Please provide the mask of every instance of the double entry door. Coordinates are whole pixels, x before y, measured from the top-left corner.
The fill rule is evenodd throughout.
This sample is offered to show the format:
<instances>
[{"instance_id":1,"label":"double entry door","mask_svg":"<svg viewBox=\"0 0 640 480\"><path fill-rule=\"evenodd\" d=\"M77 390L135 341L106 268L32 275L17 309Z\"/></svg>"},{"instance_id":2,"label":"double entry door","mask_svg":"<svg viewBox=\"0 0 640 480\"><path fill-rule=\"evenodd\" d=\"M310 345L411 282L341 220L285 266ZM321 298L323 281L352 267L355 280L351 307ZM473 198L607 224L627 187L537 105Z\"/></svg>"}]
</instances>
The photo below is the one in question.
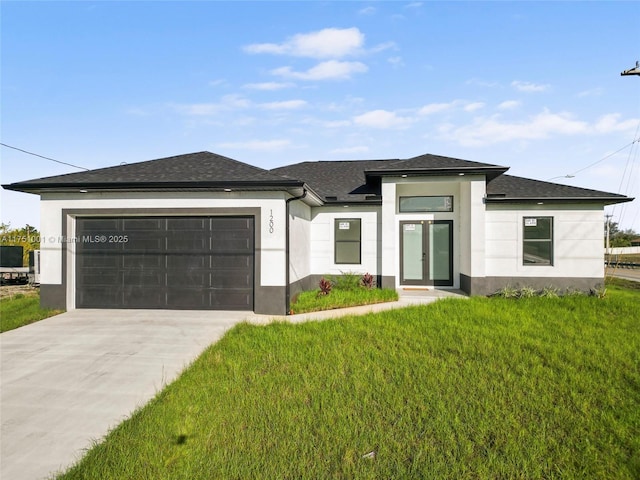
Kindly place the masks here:
<instances>
[{"instance_id":1,"label":"double entry door","mask_svg":"<svg viewBox=\"0 0 640 480\"><path fill-rule=\"evenodd\" d=\"M425 220L423 221L400 221L400 276L402 285L453 286L453 220Z\"/></svg>"}]
</instances>

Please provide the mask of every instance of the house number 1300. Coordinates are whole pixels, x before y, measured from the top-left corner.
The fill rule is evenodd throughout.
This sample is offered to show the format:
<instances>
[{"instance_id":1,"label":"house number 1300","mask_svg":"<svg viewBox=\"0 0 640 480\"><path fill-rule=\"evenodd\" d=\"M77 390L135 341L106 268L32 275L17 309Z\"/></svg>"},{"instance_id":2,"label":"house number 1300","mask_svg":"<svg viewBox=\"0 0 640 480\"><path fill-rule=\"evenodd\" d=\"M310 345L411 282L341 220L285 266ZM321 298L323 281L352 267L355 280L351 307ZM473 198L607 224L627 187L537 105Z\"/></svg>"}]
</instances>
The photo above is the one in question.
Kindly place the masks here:
<instances>
[{"instance_id":1,"label":"house number 1300","mask_svg":"<svg viewBox=\"0 0 640 480\"><path fill-rule=\"evenodd\" d=\"M271 235L274 231L274 221L273 212L274 211L270 210L269 223L268 222L269 228L269 233L271 233Z\"/></svg>"}]
</instances>

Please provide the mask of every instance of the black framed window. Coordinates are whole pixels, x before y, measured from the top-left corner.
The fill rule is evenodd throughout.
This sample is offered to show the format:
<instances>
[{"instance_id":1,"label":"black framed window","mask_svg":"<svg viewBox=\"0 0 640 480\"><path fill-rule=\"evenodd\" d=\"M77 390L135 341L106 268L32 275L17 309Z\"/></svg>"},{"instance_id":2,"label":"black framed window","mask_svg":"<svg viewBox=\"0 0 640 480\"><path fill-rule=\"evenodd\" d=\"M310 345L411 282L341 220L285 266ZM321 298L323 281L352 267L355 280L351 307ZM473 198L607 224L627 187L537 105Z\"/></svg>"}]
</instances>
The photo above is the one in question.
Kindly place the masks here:
<instances>
[{"instance_id":1,"label":"black framed window","mask_svg":"<svg viewBox=\"0 0 640 480\"><path fill-rule=\"evenodd\" d=\"M399 210L401 213L410 212L453 212L453 196L401 196L399 199Z\"/></svg>"},{"instance_id":2,"label":"black framed window","mask_svg":"<svg viewBox=\"0 0 640 480\"><path fill-rule=\"evenodd\" d=\"M523 265L553 265L553 217L524 217L523 222Z\"/></svg>"},{"instance_id":3,"label":"black framed window","mask_svg":"<svg viewBox=\"0 0 640 480\"><path fill-rule=\"evenodd\" d=\"M334 260L335 264L361 264L361 219L335 219L335 253Z\"/></svg>"}]
</instances>

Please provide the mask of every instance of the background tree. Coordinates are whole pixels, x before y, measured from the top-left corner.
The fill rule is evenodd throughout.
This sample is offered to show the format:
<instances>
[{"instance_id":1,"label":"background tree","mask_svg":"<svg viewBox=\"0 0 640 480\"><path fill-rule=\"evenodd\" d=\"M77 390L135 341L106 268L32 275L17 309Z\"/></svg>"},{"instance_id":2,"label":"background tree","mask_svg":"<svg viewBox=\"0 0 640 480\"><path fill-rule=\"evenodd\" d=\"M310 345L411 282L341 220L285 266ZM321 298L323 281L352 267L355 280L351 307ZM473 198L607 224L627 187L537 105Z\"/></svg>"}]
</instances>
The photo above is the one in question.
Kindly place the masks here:
<instances>
[{"instance_id":1,"label":"background tree","mask_svg":"<svg viewBox=\"0 0 640 480\"><path fill-rule=\"evenodd\" d=\"M28 225L28 224L21 228L11 228L10 224L0 223L0 245L5 246L23 246L23 266L28 266L29 252L40 248L40 233L35 227Z\"/></svg>"},{"instance_id":2,"label":"background tree","mask_svg":"<svg viewBox=\"0 0 640 480\"><path fill-rule=\"evenodd\" d=\"M610 222L610 247L626 247L631 246L631 241L636 238L640 237L640 235L632 229L620 230L618 222ZM606 223L605 225L605 236L606 234ZM605 241L606 243L606 236Z\"/></svg>"}]
</instances>

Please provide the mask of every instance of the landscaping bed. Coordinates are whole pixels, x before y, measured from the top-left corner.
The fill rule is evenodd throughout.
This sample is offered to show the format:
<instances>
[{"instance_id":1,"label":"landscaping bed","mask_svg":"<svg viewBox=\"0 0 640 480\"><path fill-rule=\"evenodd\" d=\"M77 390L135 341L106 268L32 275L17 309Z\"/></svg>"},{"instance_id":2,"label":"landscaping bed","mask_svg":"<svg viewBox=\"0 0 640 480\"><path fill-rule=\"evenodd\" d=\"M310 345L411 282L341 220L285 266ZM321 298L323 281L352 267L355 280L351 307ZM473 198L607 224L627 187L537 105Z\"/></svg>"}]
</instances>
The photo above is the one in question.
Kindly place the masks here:
<instances>
[{"instance_id":1,"label":"landscaping bed","mask_svg":"<svg viewBox=\"0 0 640 480\"><path fill-rule=\"evenodd\" d=\"M317 289L300 293L292 301L290 314L295 314L326 310L373 304L394 301L398 301L398 292L394 289L386 289L376 288L373 277L368 274L362 276L344 272L341 276L322 278Z\"/></svg>"}]
</instances>

